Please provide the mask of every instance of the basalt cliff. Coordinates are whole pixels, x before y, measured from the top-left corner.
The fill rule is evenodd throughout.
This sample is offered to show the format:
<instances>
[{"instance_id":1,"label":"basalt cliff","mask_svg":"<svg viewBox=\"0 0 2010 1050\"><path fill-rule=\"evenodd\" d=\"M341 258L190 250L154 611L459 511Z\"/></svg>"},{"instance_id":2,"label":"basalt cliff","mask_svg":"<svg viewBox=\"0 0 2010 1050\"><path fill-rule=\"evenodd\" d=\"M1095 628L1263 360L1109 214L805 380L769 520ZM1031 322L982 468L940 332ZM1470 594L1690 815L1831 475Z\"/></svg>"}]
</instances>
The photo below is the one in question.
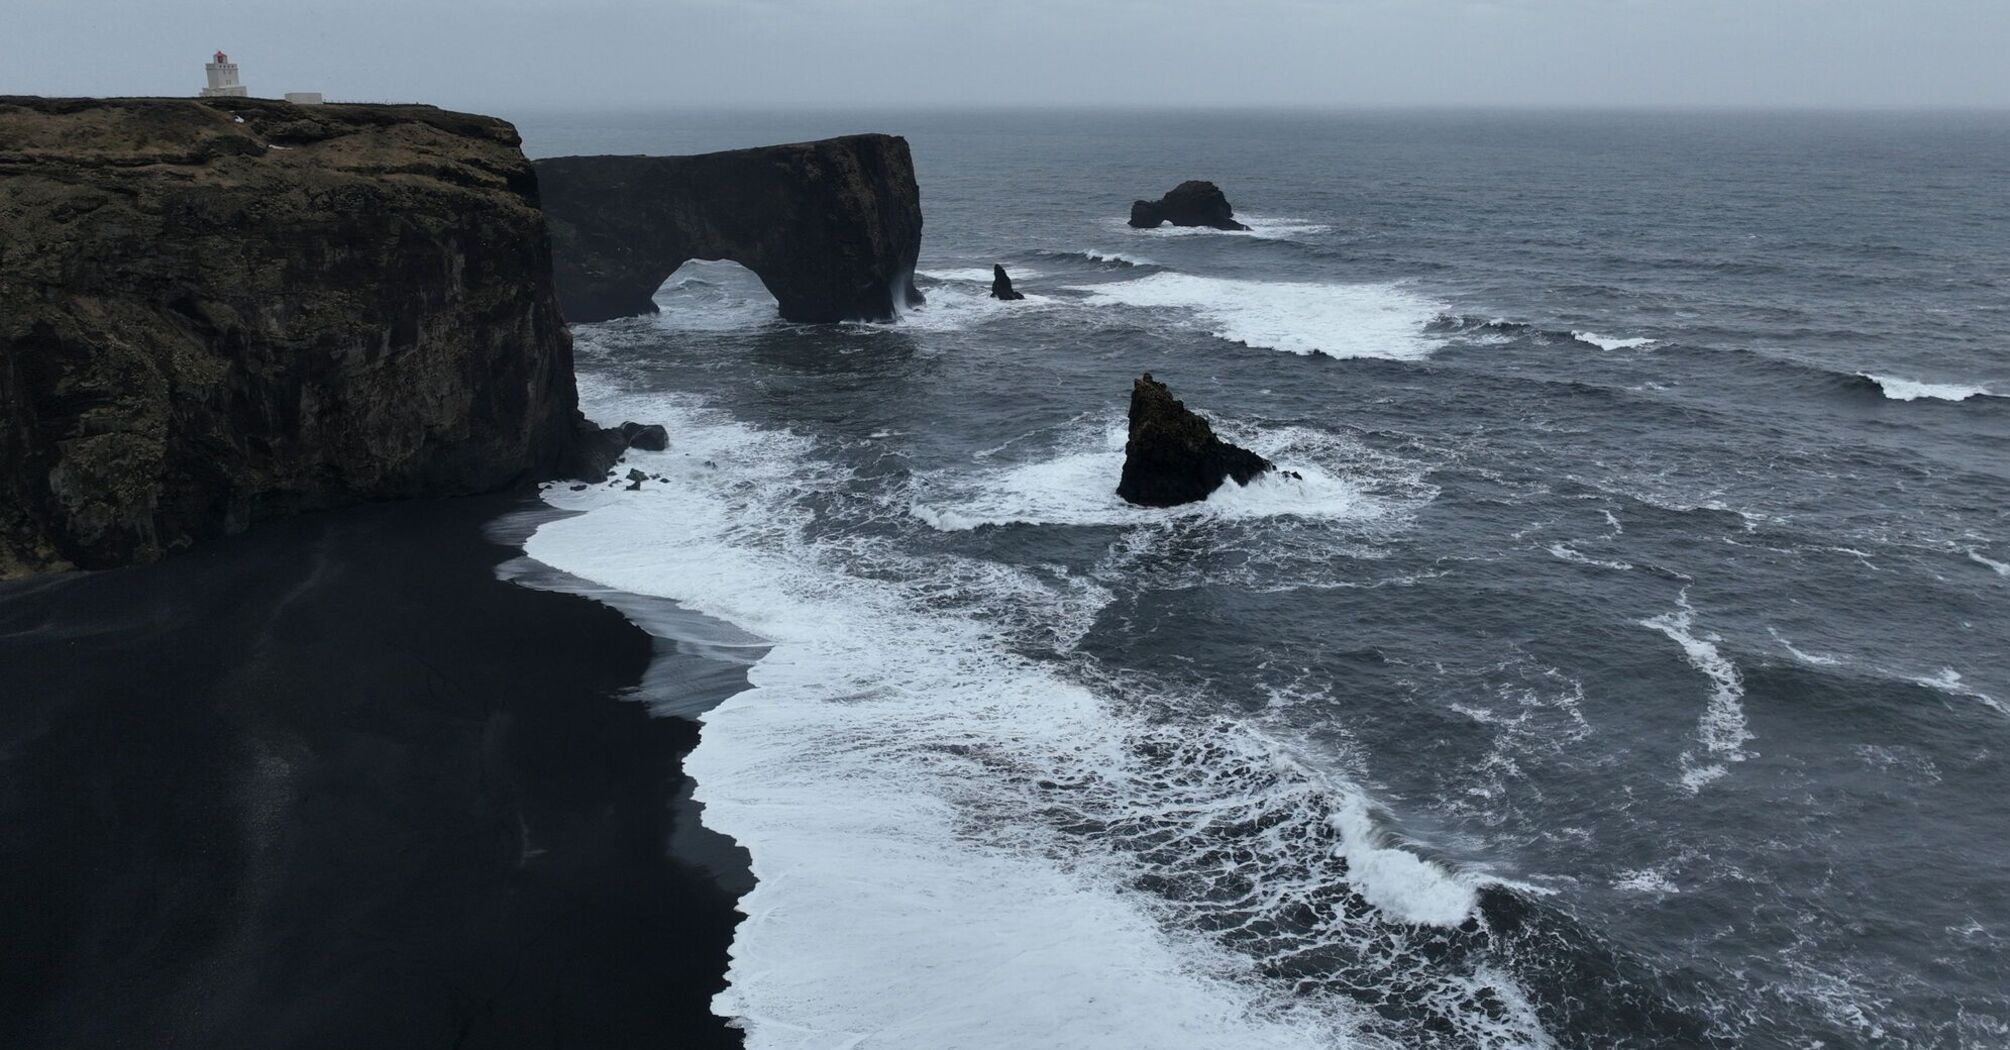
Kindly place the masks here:
<instances>
[{"instance_id":1,"label":"basalt cliff","mask_svg":"<svg viewBox=\"0 0 2010 1050\"><path fill-rule=\"evenodd\" d=\"M108 566L149 558L264 517L361 501L489 490L560 471L579 443L571 343L559 311L536 175L507 122L417 106L296 106L264 100L76 100L0 97L0 578L53 569Z\"/></svg>"},{"instance_id":2,"label":"basalt cliff","mask_svg":"<svg viewBox=\"0 0 2010 1050\"><path fill-rule=\"evenodd\" d=\"M754 272L774 296L783 319L806 323L889 319L903 306L922 301L912 279L923 229L919 195L908 143L898 136L867 133L812 142L679 157L581 156L540 159L535 166L551 228L558 293L567 319L579 322L655 312L654 293L677 268L689 260L732 260Z\"/></svg>"}]
</instances>

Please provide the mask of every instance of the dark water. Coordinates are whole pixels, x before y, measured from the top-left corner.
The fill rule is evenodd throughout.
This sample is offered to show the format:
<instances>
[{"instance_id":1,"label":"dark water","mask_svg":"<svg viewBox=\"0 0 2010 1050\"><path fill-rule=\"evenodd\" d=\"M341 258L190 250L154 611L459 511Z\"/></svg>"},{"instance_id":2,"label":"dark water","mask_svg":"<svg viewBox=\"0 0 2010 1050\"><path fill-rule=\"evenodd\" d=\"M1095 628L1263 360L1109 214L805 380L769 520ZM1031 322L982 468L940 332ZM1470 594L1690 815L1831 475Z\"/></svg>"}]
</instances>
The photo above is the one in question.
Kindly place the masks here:
<instances>
[{"instance_id":1,"label":"dark water","mask_svg":"<svg viewBox=\"0 0 2010 1050\"><path fill-rule=\"evenodd\" d=\"M811 329L779 323L759 283L730 263L687 266L660 294L664 315L578 329L591 413L667 418L678 438L652 491L552 495L591 512L533 540L530 552L582 577L679 600L777 643L748 692L713 713L691 767L715 823L750 847L759 877L721 1011L747 1015L752 1046L1188 1045L2010 1047L2010 211L2010 117L1910 115L1112 115L914 114L519 116L532 154L704 151L869 129L906 134L918 163L927 227L919 283L932 301L896 325ZM1232 436L1303 474L1168 515L1125 509L1113 496L1129 380L1150 370ZM1130 232L1126 206L1193 176L1221 182L1254 234ZM1009 267L1027 303L984 299L992 262ZM1039 940L1056 927L1079 931L1064 952Z\"/></svg>"}]
</instances>

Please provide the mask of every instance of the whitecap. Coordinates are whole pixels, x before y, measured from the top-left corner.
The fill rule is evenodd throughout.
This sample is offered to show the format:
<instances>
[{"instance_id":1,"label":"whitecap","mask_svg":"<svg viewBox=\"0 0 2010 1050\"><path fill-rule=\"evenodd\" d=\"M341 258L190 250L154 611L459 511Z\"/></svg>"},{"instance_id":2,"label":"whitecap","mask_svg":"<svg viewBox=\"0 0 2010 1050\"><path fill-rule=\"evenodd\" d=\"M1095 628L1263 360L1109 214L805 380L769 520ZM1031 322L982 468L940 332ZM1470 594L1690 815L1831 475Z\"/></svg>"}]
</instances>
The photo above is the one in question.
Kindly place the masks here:
<instances>
[{"instance_id":1,"label":"whitecap","mask_svg":"<svg viewBox=\"0 0 2010 1050\"><path fill-rule=\"evenodd\" d=\"M1969 549L1966 553L1971 560L1988 568L2002 576L2010 577L2010 564L1992 559L1973 549Z\"/></svg>"},{"instance_id":2,"label":"whitecap","mask_svg":"<svg viewBox=\"0 0 2010 1050\"><path fill-rule=\"evenodd\" d=\"M1839 666L1842 662L1841 658L1802 651L1775 629L1769 626L1768 631L1787 653L1799 661L1810 666L1827 667Z\"/></svg>"},{"instance_id":3,"label":"whitecap","mask_svg":"<svg viewBox=\"0 0 2010 1050\"><path fill-rule=\"evenodd\" d=\"M2001 714L2010 715L2010 707L1992 697L1965 684L1962 675L1951 668L1944 667L1936 674L1929 676L1913 676L1909 680L1922 686L1953 695L1975 700Z\"/></svg>"},{"instance_id":4,"label":"whitecap","mask_svg":"<svg viewBox=\"0 0 2010 1050\"><path fill-rule=\"evenodd\" d=\"M1602 350L1613 351L1643 347L1656 341L1646 337L1612 337L1584 331L1572 331L1573 339L1595 346Z\"/></svg>"},{"instance_id":5,"label":"whitecap","mask_svg":"<svg viewBox=\"0 0 2010 1050\"><path fill-rule=\"evenodd\" d=\"M1959 402L1976 397L1997 396L1980 385L1948 383L1932 383L1866 373L1856 373L1862 377L1876 383L1885 397L1889 399L1908 402L1923 399L1931 399Z\"/></svg>"},{"instance_id":6,"label":"whitecap","mask_svg":"<svg viewBox=\"0 0 2010 1050\"><path fill-rule=\"evenodd\" d=\"M1663 873L1651 868L1621 872L1612 884L1613 888L1628 892L1647 893L1659 896L1678 893L1680 889Z\"/></svg>"},{"instance_id":7,"label":"whitecap","mask_svg":"<svg viewBox=\"0 0 2010 1050\"><path fill-rule=\"evenodd\" d=\"M1128 267L1154 267L1162 265L1153 260L1136 254L1095 249L1093 250L1084 250L1074 253L1092 262Z\"/></svg>"},{"instance_id":8,"label":"whitecap","mask_svg":"<svg viewBox=\"0 0 2010 1050\"><path fill-rule=\"evenodd\" d=\"M1444 344L1425 330L1444 306L1397 283L1332 284L1252 281L1163 272L1132 281L1077 287L1092 303L1190 310L1202 328L1224 340L1303 355L1320 354L1341 358L1422 359Z\"/></svg>"},{"instance_id":9,"label":"whitecap","mask_svg":"<svg viewBox=\"0 0 2010 1050\"><path fill-rule=\"evenodd\" d=\"M1632 564L1621 561L1596 559L1585 555L1564 543L1550 544L1546 549L1552 556L1571 563L1617 571L1627 571L1635 568Z\"/></svg>"}]
</instances>

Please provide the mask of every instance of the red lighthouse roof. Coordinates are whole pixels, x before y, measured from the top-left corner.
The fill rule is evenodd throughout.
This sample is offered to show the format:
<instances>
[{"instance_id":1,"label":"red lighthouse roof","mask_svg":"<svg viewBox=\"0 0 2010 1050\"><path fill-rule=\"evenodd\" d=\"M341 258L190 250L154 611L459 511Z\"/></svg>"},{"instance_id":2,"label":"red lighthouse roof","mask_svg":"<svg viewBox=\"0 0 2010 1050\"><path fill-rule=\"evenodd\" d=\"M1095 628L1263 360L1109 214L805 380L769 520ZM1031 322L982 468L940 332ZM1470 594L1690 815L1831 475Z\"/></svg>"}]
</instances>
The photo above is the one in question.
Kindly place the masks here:
<instances>
[{"instance_id":1,"label":"red lighthouse roof","mask_svg":"<svg viewBox=\"0 0 2010 1050\"><path fill-rule=\"evenodd\" d=\"M227 54L219 49L214 56L214 63L221 64L227 62Z\"/></svg>"}]
</instances>

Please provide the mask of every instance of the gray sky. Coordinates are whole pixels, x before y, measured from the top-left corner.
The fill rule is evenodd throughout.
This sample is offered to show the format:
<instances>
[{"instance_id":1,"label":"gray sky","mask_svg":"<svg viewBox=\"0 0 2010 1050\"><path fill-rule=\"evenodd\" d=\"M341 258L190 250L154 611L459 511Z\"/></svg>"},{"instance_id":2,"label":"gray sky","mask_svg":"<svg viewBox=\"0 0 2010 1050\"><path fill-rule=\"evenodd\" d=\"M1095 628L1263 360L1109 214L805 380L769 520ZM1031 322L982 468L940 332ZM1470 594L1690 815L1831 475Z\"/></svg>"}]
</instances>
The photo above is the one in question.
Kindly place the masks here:
<instances>
[{"instance_id":1,"label":"gray sky","mask_svg":"<svg viewBox=\"0 0 2010 1050\"><path fill-rule=\"evenodd\" d=\"M2010 0L318 0L0 0L0 94L194 94L209 51L231 51L255 95L319 89L335 99L424 101L492 112L553 107L1028 105L1129 106L1555 106L2010 107Z\"/></svg>"}]
</instances>

